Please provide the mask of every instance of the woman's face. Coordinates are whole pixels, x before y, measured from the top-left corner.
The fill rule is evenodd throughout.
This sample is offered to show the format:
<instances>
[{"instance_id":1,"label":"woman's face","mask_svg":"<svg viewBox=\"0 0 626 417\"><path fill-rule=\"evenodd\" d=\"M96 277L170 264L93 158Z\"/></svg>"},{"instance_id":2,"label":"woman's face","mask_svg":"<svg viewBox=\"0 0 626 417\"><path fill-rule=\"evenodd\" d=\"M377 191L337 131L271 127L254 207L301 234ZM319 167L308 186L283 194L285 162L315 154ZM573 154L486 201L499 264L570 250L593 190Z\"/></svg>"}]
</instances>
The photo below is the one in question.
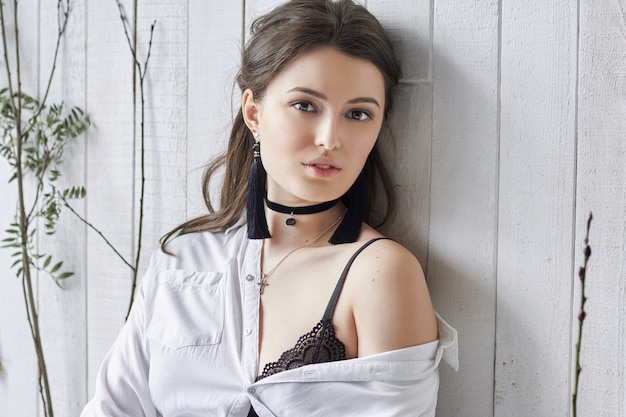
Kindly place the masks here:
<instances>
[{"instance_id":1,"label":"woman's face","mask_svg":"<svg viewBox=\"0 0 626 417\"><path fill-rule=\"evenodd\" d=\"M271 80L261 101L255 101L251 90L244 91L242 103L244 117L249 128L260 133L261 159L267 174L267 193L270 200L287 205L305 205L339 198L349 189L361 171L381 129L385 105L385 88L383 76L376 66L369 61L349 56L329 47L320 47L302 55L290 63Z\"/></svg>"}]
</instances>

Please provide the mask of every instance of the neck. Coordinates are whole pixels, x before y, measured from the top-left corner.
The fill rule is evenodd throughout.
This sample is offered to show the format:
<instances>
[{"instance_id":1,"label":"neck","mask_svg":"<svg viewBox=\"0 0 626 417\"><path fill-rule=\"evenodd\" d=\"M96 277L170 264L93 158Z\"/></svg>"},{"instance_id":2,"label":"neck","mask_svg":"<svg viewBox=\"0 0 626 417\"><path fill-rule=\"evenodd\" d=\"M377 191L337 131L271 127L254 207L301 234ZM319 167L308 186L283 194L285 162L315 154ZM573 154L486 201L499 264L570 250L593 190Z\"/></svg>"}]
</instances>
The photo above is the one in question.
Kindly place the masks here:
<instances>
[{"instance_id":1,"label":"neck","mask_svg":"<svg viewBox=\"0 0 626 417\"><path fill-rule=\"evenodd\" d=\"M317 213L297 216L297 223L293 226L288 226L285 221L291 215L275 211L266 208L266 216L272 237L264 242L264 245L277 248L287 248L304 244L318 236L323 231L327 228L344 213L345 207L342 202L338 202L328 209ZM336 225L317 241L315 245L325 245L338 224Z\"/></svg>"},{"instance_id":2,"label":"neck","mask_svg":"<svg viewBox=\"0 0 626 417\"><path fill-rule=\"evenodd\" d=\"M266 198L266 202L267 206L270 210L285 214L296 215L305 215L314 214L325 211L333 207L337 203L338 199L312 205L304 206L289 206L283 205L279 203L273 202Z\"/></svg>"}]
</instances>

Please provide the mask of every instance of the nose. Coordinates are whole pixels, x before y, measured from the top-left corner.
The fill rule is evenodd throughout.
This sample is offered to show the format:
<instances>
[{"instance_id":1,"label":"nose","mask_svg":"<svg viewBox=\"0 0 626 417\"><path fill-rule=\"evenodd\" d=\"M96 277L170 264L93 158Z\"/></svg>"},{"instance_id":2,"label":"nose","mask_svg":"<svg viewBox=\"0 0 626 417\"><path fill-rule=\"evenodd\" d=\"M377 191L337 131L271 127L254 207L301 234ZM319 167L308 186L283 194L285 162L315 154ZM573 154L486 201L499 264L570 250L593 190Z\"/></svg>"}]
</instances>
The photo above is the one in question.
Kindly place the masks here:
<instances>
[{"instance_id":1,"label":"nose","mask_svg":"<svg viewBox=\"0 0 626 417\"><path fill-rule=\"evenodd\" d=\"M341 143L340 139L339 130L339 122L338 118L334 117L326 117L320 124L317 130L316 134L315 145L322 147L326 150L333 150L339 148Z\"/></svg>"}]
</instances>

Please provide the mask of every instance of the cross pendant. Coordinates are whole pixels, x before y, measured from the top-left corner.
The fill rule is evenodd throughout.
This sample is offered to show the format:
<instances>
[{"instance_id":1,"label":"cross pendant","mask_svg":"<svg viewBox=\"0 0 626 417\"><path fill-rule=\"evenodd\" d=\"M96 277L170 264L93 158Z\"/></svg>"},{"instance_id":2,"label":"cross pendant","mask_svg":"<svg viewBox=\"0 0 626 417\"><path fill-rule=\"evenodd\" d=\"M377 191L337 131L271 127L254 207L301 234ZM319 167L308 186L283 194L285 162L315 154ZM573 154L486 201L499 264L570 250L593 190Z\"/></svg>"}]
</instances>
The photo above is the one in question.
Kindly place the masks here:
<instances>
[{"instance_id":1,"label":"cross pendant","mask_svg":"<svg viewBox=\"0 0 626 417\"><path fill-rule=\"evenodd\" d=\"M260 281L256 284L259 286L259 294L263 294L264 288L269 285L267 282L267 278L266 280L267 275L263 273L261 273L259 280Z\"/></svg>"}]
</instances>

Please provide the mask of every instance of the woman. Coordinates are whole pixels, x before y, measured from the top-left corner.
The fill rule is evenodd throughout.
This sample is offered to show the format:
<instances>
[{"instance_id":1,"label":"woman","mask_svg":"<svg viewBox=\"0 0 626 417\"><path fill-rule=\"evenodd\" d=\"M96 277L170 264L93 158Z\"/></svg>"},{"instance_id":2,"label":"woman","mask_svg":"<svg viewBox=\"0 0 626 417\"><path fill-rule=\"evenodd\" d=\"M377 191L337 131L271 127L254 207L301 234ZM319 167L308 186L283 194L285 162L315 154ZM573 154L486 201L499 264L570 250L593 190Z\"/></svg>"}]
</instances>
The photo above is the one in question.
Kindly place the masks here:
<instances>
[{"instance_id":1,"label":"woman","mask_svg":"<svg viewBox=\"0 0 626 417\"><path fill-rule=\"evenodd\" d=\"M393 90L401 74L389 40L376 19L365 9L349 1L293 0L254 21L251 38L244 51L238 79L243 101L233 126L227 152L210 167L205 178L205 190L212 174L221 166L226 166L219 210L213 210L206 195L209 214L183 224L164 237L162 252L154 254L129 319L101 367L93 400L86 407L82 415L149 416L293 416L334 415L385 416L434 415L438 385L437 367L446 348L456 344L456 333L435 315L419 262L404 248L365 223L372 213L370 198L382 196L375 185L382 184L388 205L383 220L390 214L394 197L376 147L391 107Z\"/></svg>"}]
</instances>

